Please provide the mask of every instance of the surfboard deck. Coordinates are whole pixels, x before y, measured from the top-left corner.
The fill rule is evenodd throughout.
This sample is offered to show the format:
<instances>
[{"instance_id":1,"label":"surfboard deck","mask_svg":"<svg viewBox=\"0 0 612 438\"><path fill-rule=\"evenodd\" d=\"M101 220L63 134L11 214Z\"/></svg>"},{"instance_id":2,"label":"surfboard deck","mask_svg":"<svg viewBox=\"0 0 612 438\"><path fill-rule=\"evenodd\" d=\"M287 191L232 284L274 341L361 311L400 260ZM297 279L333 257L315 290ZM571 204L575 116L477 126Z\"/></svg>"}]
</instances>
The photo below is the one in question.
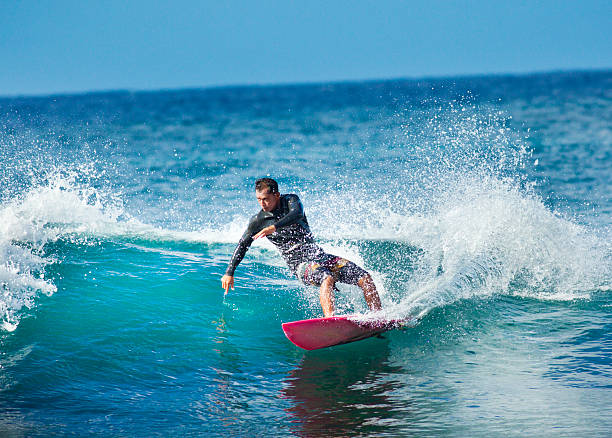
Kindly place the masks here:
<instances>
[{"instance_id":1,"label":"surfboard deck","mask_svg":"<svg viewBox=\"0 0 612 438\"><path fill-rule=\"evenodd\" d=\"M282 327L286 336L292 343L301 348L307 350L312 350L353 342L371 337L406 324L408 320L358 320L353 316L349 315L318 318L283 323Z\"/></svg>"}]
</instances>

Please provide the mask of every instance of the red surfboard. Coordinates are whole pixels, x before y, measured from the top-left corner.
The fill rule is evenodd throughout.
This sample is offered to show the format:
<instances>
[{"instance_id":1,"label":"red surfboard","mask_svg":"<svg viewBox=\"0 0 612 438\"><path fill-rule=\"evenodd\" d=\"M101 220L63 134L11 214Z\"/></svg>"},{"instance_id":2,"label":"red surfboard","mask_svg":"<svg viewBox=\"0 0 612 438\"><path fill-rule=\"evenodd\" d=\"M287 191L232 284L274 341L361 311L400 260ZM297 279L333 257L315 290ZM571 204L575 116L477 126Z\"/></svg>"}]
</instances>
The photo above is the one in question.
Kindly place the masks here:
<instances>
[{"instance_id":1,"label":"red surfboard","mask_svg":"<svg viewBox=\"0 0 612 438\"><path fill-rule=\"evenodd\" d=\"M358 320L355 316L346 315L344 316L336 316L324 318L319 318L283 323L282 327L287 338L298 347L308 350L313 350L352 342L371 337L406 324L408 320Z\"/></svg>"}]
</instances>

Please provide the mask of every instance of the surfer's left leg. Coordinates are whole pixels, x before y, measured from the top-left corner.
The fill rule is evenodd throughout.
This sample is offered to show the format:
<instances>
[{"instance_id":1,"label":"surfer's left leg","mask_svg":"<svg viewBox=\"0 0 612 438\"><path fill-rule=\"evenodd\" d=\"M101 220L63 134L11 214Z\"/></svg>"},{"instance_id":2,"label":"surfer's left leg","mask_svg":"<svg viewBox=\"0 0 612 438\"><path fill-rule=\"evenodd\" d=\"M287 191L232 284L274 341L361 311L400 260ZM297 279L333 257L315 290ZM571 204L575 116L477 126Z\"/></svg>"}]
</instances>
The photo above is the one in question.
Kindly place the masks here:
<instances>
[{"instance_id":1,"label":"surfer's left leg","mask_svg":"<svg viewBox=\"0 0 612 438\"><path fill-rule=\"evenodd\" d=\"M375 284L370 274L366 273L365 275L361 277L358 281L358 286L363 290L365 300L370 310L375 311L383 309L381 303Z\"/></svg>"},{"instance_id":2,"label":"surfer's left leg","mask_svg":"<svg viewBox=\"0 0 612 438\"><path fill-rule=\"evenodd\" d=\"M374 282L370 274L364 269L352 262L344 258L336 257L333 265L329 268L336 276L335 280L341 283L356 285L362 289L366 303L371 311L377 311L382 309L381 302Z\"/></svg>"}]
</instances>

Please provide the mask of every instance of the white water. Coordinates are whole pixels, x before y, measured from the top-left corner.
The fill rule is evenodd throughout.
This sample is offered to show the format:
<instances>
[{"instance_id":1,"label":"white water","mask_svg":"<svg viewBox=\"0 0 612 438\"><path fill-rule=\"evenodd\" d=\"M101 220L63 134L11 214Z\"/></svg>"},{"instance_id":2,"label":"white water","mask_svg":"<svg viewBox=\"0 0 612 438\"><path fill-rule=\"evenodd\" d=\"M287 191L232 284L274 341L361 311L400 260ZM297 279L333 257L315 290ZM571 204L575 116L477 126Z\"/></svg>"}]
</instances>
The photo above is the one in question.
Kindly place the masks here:
<instances>
[{"instance_id":1,"label":"white water","mask_svg":"<svg viewBox=\"0 0 612 438\"><path fill-rule=\"evenodd\" d=\"M468 173L464 174L447 174L444 181L440 181L424 212L403 193L361 191L356 193L344 191L322 194L301 194L312 229L327 250L355 261L371 271L380 290L389 317L422 316L434 308L449 304L463 298L510 294L540 299L571 300L589 298L593 291L609 288L611 250L609 241L590 230L550 211L531 190L518 188L514 181ZM246 216L236 216L226 224L187 231L162 228L146 224L126 213L120 194L102 192L78 181L81 170L58 172L23 195L5 202L0 207L0 282L2 289L0 312L3 328L13 331L19 322L22 309L34 307L38 293L52 295L57 287L45 277L45 266L59 261L45 254L44 245L63 237L79 245L112 237L191 242L233 244L240 238L248 220ZM400 242L421 250L417 267L407 274L401 271L413 254L396 254L396 263L374 270L366 264L355 241L381 241ZM280 262L273 251L255 251L249 254L277 266ZM272 250L272 244L258 242L254 246ZM359 301L359 295L351 294L351 301ZM228 260L232 250L229 245L226 253ZM253 199L253 213L258 208Z\"/></svg>"}]
</instances>

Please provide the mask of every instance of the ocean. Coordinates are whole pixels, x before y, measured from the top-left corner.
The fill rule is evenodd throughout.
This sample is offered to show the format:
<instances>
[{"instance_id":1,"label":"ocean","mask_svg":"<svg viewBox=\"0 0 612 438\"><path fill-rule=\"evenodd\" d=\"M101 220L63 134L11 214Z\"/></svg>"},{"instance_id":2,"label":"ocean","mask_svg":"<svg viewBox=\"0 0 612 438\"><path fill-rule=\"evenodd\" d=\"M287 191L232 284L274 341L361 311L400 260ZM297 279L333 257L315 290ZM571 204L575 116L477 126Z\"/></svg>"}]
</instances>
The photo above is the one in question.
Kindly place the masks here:
<instances>
[{"instance_id":1,"label":"ocean","mask_svg":"<svg viewBox=\"0 0 612 438\"><path fill-rule=\"evenodd\" d=\"M465 77L151 91L116 91L0 99L0 436L69 436L391 436L535 436L542 437L611 436L612 427L612 70ZM254 180L266 176L276 178L282 192L300 195L313 233L323 248L357 263L372 273L388 318L415 318L415 324L375 338L307 353L287 341L280 327L283 322L322 316L317 290L296 281L271 243L258 239L236 271L236 287L224 298L220 279L250 217L260 211L254 195ZM337 313L364 313L367 309L359 288L339 284Z\"/></svg>"}]
</instances>

